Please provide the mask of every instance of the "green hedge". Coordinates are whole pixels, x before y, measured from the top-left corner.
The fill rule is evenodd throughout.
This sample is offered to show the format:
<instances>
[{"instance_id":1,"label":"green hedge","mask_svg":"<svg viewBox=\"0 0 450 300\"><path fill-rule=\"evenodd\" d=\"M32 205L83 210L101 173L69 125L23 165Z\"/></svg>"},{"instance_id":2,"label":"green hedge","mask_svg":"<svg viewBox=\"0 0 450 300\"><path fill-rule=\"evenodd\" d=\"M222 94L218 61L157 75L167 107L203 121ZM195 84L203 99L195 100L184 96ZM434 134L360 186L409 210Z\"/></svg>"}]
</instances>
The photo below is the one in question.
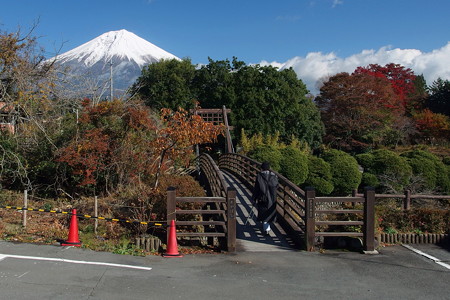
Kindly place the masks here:
<instances>
[{"instance_id":1,"label":"green hedge","mask_svg":"<svg viewBox=\"0 0 450 300\"><path fill-rule=\"evenodd\" d=\"M380 192L402 192L409 183L412 175L412 170L407 160L391 150L382 149L358 155L355 157L364 170L362 185L372 185Z\"/></svg>"},{"instance_id":2,"label":"green hedge","mask_svg":"<svg viewBox=\"0 0 450 300\"><path fill-rule=\"evenodd\" d=\"M280 171L280 164L282 157L282 155L280 151L277 147L270 145L261 145L256 147L253 151L249 152L248 156L256 160L261 163L266 161L270 163L271 167L272 170L276 171Z\"/></svg>"},{"instance_id":3,"label":"green hedge","mask_svg":"<svg viewBox=\"0 0 450 300\"><path fill-rule=\"evenodd\" d=\"M347 195L351 193L353 189L356 189L360 185L362 176L361 172L359 170L358 164L355 158L345 152L338 150L332 149L326 151L322 154L322 158L329 163L331 167L332 177L332 181L334 186L334 190L333 194L340 195Z\"/></svg>"},{"instance_id":4,"label":"green hedge","mask_svg":"<svg viewBox=\"0 0 450 300\"><path fill-rule=\"evenodd\" d=\"M285 147L281 151L282 157L280 163L280 173L283 175L296 185L300 185L305 182L308 175L308 160L307 155L298 149L292 146Z\"/></svg>"},{"instance_id":5,"label":"green hedge","mask_svg":"<svg viewBox=\"0 0 450 300\"><path fill-rule=\"evenodd\" d=\"M414 175L419 176L423 179L423 189L429 191L429 190L434 191L442 192L446 193L450 191L450 182L448 168L438 157L431 153L423 150L416 149L414 150L408 151L402 154L402 157L405 157L412 169Z\"/></svg>"},{"instance_id":6,"label":"green hedge","mask_svg":"<svg viewBox=\"0 0 450 300\"><path fill-rule=\"evenodd\" d=\"M312 155L308 157L308 167L309 171L308 176L303 186L305 187L309 186L314 187L318 195L329 195L334 189L334 185L333 185L331 168L330 164L321 158Z\"/></svg>"}]
</instances>

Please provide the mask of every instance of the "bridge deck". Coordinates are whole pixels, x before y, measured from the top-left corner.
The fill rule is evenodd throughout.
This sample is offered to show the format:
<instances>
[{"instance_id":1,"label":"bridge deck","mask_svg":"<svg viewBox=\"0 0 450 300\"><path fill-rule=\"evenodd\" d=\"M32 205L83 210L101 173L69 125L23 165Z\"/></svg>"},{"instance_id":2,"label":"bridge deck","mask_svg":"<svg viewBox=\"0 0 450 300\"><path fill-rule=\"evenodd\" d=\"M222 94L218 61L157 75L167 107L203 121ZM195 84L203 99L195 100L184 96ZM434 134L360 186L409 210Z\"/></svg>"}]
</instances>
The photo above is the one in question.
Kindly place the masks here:
<instances>
[{"instance_id":1,"label":"bridge deck","mask_svg":"<svg viewBox=\"0 0 450 300\"><path fill-rule=\"evenodd\" d=\"M237 244L237 251L258 252L283 251L291 251L296 250L294 242L288 237L280 225L277 223L272 224L272 230L269 236L262 233L262 224L256 220L257 212L250 201L251 193L241 181L230 173L222 171L225 179L230 186L236 188L237 192L237 222L236 226Z\"/></svg>"}]
</instances>

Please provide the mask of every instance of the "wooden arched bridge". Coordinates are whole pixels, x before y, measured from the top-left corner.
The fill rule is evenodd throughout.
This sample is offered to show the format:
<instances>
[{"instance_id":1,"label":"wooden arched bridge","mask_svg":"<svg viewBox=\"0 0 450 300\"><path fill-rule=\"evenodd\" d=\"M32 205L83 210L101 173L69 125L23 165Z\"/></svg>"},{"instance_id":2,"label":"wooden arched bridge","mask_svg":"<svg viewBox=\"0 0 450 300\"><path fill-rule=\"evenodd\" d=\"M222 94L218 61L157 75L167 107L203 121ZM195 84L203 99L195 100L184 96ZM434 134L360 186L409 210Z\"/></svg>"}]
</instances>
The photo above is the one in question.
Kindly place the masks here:
<instances>
[{"instance_id":1,"label":"wooden arched bridge","mask_svg":"<svg viewBox=\"0 0 450 300\"><path fill-rule=\"evenodd\" d=\"M277 220L270 235L264 235L256 219L256 209L250 201L252 188L257 174L260 170L260 163L245 156L233 153L221 154L216 163L209 154L203 154L198 157L198 176L208 193L210 197L177 197L175 189L168 189L167 209L168 221L177 220L176 224L187 229L177 233L178 237L196 236L219 240L222 247L231 252L236 251L290 251L296 249L305 249L312 252L317 242L323 237L357 237L362 239L363 251L374 251L375 244L374 237L374 201L375 195L373 190L367 189L363 195L351 197L316 197L314 189L303 190L278 173L279 179L279 186L277 192ZM188 215L202 216L198 220L192 221L180 220L182 215ZM326 231L330 227L344 228L350 226L358 229L353 231L340 230ZM197 204L202 209L183 209L188 202ZM347 220L336 220L336 215L345 215Z\"/></svg>"}]
</instances>

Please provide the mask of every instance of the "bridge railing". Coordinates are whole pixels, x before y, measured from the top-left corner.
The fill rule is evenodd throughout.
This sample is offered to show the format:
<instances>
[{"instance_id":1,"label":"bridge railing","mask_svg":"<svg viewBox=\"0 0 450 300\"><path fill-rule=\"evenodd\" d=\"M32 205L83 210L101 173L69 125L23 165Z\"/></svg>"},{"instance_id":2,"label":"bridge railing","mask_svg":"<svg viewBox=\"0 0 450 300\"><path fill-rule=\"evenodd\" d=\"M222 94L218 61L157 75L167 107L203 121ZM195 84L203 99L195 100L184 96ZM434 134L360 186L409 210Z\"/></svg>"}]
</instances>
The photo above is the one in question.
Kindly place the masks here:
<instances>
[{"instance_id":1,"label":"bridge railing","mask_svg":"<svg viewBox=\"0 0 450 300\"><path fill-rule=\"evenodd\" d=\"M209 154L203 153L197 159L199 160L200 182L208 187L208 191L212 196L217 197L226 197L228 186L227 182L224 178L222 173L217 165Z\"/></svg>"},{"instance_id":2,"label":"bridge railing","mask_svg":"<svg viewBox=\"0 0 450 300\"><path fill-rule=\"evenodd\" d=\"M279 185L277 191L277 211L279 216L278 221L297 245L304 246L304 241L306 229L305 206L305 192L279 173L275 172L279 178ZM260 170L261 163L242 155L233 153L229 153L219 156L219 168L224 169L232 173L243 181L251 191L253 187L256 179L257 174Z\"/></svg>"},{"instance_id":3,"label":"bridge railing","mask_svg":"<svg viewBox=\"0 0 450 300\"><path fill-rule=\"evenodd\" d=\"M374 251L374 191L369 189L362 195L351 197L316 197L315 192L313 188L309 188L306 192L294 184L279 173L275 172L279 178L279 185L277 191L277 210L279 217L277 220L283 227L296 244L307 249L309 251L313 251L316 237L321 236L359 236L363 237L363 246L365 251ZM219 156L219 167L232 173L238 177L251 189L255 182L257 173L259 172L261 163L240 154L235 154L230 153ZM324 226L330 230L329 227L334 225L353 226L361 226L360 232L330 231L316 231L317 226ZM360 210L354 209L343 210L343 203L347 202L363 203L364 209ZM328 215L345 214L354 220L338 221L329 220ZM358 220L358 214L362 215L363 221Z\"/></svg>"},{"instance_id":4,"label":"bridge railing","mask_svg":"<svg viewBox=\"0 0 450 300\"><path fill-rule=\"evenodd\" d=\"M169 225L172 220L176 220L177 215L200 215L202 220L198 221L177 221L176 225L199 226L203 226L205 232L191 231L186 231L178 232L177 235L181 237L215 237L220 238L221 245L230 252L234 252L236 248L236 190L228 186L220 170L212 158L207 154L202 154L199 158L199 173L200 181L205 185L211 197L177 197L175 188L169 188L167 192L167 224ZM193 210L185 209L181 209L181 203L192 203L201 204L202 208Z\"/></svg>"}]
</instances>

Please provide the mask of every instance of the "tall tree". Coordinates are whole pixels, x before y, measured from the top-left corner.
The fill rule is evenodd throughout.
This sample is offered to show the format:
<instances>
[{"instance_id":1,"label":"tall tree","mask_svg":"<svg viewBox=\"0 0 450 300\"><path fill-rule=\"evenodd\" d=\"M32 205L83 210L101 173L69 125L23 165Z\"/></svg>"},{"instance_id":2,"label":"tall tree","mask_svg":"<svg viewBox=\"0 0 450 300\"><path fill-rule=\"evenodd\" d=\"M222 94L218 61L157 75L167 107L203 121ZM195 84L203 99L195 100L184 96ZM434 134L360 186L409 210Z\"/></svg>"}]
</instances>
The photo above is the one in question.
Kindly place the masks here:
<instances>
[{"instance_id":1,"label":"tall tree","mask_svg":"<svg viewBox=\"0 0 450 300\"><path fill-rule=\"evenodd\" d=\"M178 60L174 59L170 60L163 60L158 63L151 64L143 68L141 75L133 85L131 89L131 94L140 98L150 107L159 110L163 108L169 108L175 110L181 107L185 109L194 108L195 102L195 95L193 94L192 83L195 72L195 67L189 59Z\"/></svg>"},{"instance_id":2,"label":"tall tree","mask_svg":"<svg viewBox=\"0 0 450 300\"><path fill-rule=\"evenodd\" d=\"M436 113L444 114L450 116L450 80L444 80L441 78L436 79L428 88L430 95L427 100L426 105L430 110Z\"/></svg>"},{"instance_id":3,"label":"tall tree","mask_svg":"<svg viewBox=\"0 0 450 300\"><path fill-rule=\"evenodd\" d=\"M408 105L406 108L407 112L411 115L413 115L418 112L419 112L424 109L428 96L429 96L426 81L422 73L421 75L417 75L414 81L414 91L408 95L409 98Z\"/></svg>"},{"instance_id":4,"label":"tall tree","mask_svg":"<svg viewBox=\"0 0 450 300\"><path fill-rule=\"evenodd\" d=\"M195 76L193 82L193 87L196 97L202 108L220 108L224 105L228 106L230 103L234 102L235 97L235 93L233 79L233 73L239 66L239 62L234 58L232 64L228 59L226 60L215 61L208 57L209 63L200 67L195 73Z\"/></svg>"},{"instance_id":5,"label":"tall tree","mask_svg":"<svg viewBox=\"0 0 450 300\"><path fill-rule=\"evenodd\" d=\"M307 96L308 92L303 82L297 78L296 73L291 69L280 70L270 66L262 67L258 65L243 66L234 73L234 78L236 98L232 106L232 121L238 133L243 128L250 136L259 133L266 135L272 135L279 132L281 140L287 141L293 136L308 143L314 147L320 145L323 132L323 127L318 109L314 103Z\"/></svg>"},{"instance_id":6,"label":"tall tree","mask_svg":"<svg viewBox=\"0 0 450 300\"><path fill-rule=\"evenodd\" d=\"M0 164L0 183L7 182L9 187L24 188L32 189L36 180L48 166L47 162L57 148L51 134L58 131L58 117L60 117L56 101L52 99L55 75L53 65L44 63L43 50L37 46L37 39L33 35L34 26L29 32L24 33L19 30L15 32L0 32L0 90L1 122L10 123L14 128L14 134L7 135L0 129L3 136L0 142L0 156L2 160ZM54 172L47 172L44 177L49 179L50 184L55 181L50 179Z\"/></svg>"},{"instance_id":7,"label":"tall tree","mask_svg":"<svg viewBox=\"0 0 450 300\"><path fill-rule=\"evenodd\" d=\"M223 132L223 128L204 121L198 116L189 114L183 109L175 111L168 109L162 109L160 116L155 116L148 107L137 102L130 101L124 102L116 100L111 102L102 102L98 104L92 104L87 100L80 115L80 119L78 125L78 134L73 135L71 140L59 151L58 161L64 163L71 168L73 186L94 186L98 192L106 192L115 191L119 186L138 185L143 182L157 187L161 172L188 165L195 144L212 142L217 136Z\"/></svg>"},{"instance_id":8,"label":"tall tree","mask_svg":"<svg viewBox=\"0 0 450 300\"><path fill-rule=\"evenodd\" d=\"M392 88L388 83L386 78L373 76L365 73L356 73L351 75L347 73L340 73L329 78L320 89L320 93L316 100L321 111L322 119L325 125L326 133L324 140L334 146L347 150L355 150L363 148L383 142L386 129L390 127L396 119L391 108L394 105L397 98Z\"/></svg>"},{"instance_id":9,"label":"tall tree","mask_svg":"<svg viewBox=\"0 0 450 300\"><path fill-rule=\"evenodd\" d=\"M408 97L414 93L415 87L414 83L416 76L412 70L403 66L399 64L390 63L383 66L376 64L371 64L366 67L359 67L355 70L355 74L365 73L377 77L384 77L389 80L395 93L398 97L399 102L394 104L396 105L391 108L397 109L401 109L406 110L409 105L410 98Z\"/></svg>"},{"instance_id":10,"label":"tall tree","mask_svg":"<svg viewBox=\"0 0 450 300\"><path fill-rule=\"evenodd\" d=\"M450 119L447 115L435 113L428 109L424 109L423 111L414 115L416 126L421 135L425 142L432 143L439 141L448 141L450 138Z\"/></svg>"},{"instance_id":11,"label":"tall tree","mask_svg":"<svg viewBox=\"0 0 450 300\"><path fill-rule=\"evenodd\" d=\"M227 60L215 61L209 58L209 64L196 69L188 60L182 61L164 61L151 65L144 69L141 76L133 86L133 92L144 99L146 104L155 108L169 108L175 111L179 106L185 109L193 108L193 99L198 100L202 108L220 108L224 105L232 110L230 121L235 128L235 135L238 139L242 128L252 135L259 132L265 135L270 135L279 132L282 140L289 141L292 136L307 142L315 147L320 144L323 133L323 125L320 119L320 114L312 99L307 97L308 91L303 83L292 69L279 70L271 66L248 65L234 57L232 61ZM174 84L170 78L177 78Z\"/></svg>"}]
</instances>

